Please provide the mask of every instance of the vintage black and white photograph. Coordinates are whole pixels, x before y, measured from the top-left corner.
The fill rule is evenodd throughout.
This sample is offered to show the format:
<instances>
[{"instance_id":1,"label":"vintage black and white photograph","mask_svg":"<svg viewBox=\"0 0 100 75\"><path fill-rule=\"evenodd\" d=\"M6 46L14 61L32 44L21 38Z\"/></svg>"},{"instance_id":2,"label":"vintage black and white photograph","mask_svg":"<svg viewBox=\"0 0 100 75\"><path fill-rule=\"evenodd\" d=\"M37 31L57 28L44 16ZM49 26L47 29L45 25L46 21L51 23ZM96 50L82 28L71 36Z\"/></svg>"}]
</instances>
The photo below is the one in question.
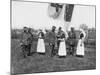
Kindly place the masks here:
<instances>
[{"instance_id":1,"label":"vintage black and white photograph","mask_svg":"<svg viewBox=\"0 0 100 75\"><path fill-rule=\"evenodd\" d=\"M28 1L12 0L11 3L11 74L27 74L40 73L59 72L71 71L84 70L91 70L96 69L96 22L95 24L96 18L96 6L94 5L89 5L62 3L43 2L37 1Z\"/></svg>"}]
</instances>

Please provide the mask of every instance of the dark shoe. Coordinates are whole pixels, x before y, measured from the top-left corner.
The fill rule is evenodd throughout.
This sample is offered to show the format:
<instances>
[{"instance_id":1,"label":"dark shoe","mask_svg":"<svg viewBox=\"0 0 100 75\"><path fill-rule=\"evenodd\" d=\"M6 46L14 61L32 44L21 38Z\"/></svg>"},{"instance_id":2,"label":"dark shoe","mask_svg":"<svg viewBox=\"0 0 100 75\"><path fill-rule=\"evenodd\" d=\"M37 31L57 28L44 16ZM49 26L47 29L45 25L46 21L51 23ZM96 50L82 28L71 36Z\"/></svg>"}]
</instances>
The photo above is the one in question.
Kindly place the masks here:
<instances>
[{"instance_id":1,"label":"dark shoe","mask_svg":"<svg viewBox=\"0 0 100 75\"><path fill-rule=\"evenodd\" d=\"M67 56L57 56L60 58L65 58Z\"/></svg>"},{"instance_id":2,"label":"dark shoe","mask_svg":"<svg viewBox=\"0 0 100 75\"><path fill-rule=\"evenodd\" d=\"M80 57L83 58L85 56L81 55L76 55L76 57Z\"/></svg>"}]
</instances>

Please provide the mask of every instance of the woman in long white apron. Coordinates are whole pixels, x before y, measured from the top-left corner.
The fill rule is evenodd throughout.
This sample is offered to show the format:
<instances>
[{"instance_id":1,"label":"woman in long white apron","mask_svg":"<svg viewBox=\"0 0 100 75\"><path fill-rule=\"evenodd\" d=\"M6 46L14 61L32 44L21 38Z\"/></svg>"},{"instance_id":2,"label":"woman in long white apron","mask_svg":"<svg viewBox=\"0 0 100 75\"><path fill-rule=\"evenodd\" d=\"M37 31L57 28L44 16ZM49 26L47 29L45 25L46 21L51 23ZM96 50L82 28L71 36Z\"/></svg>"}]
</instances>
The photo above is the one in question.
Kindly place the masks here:
<instances>
[{"instance_id":1,"label":"woman in long white apron","mask_svg":"<svg viewBox=\"0 0 100 75\"><path fill-rule=\"evenodd\" d=\"M84 40L86 35L84 30L80 29L81 32L80 35L78 43L76 52L76 56L81 56L82 58L85 54L84 44Z\"/></svg>"},{"instance_id":2,"label":"woman in long white apron","mask_svg":"<svg viewBox=\"0 0 100 75\"><path fill-rule=\"evenodd\" d=\"M39 37L38 38L37 49L37 53L43 53L44 55L45 51L45 47L44 38L44 33L42 31L41 29L38 35Z\"/></svg>"},{"instance_id":3,"label":"woman in long white apron","mask_svg":"<svg viewBox=\"0 0 100 75\"><path fill-rule=\"evenodd\" d=\"M59 38L60 42L58 53L58 56L62 57L63 55L65 57L67 55L66 48L65 40L65 36L64 32L61 36L61 38Z\"/></svg>"}]
</instances>

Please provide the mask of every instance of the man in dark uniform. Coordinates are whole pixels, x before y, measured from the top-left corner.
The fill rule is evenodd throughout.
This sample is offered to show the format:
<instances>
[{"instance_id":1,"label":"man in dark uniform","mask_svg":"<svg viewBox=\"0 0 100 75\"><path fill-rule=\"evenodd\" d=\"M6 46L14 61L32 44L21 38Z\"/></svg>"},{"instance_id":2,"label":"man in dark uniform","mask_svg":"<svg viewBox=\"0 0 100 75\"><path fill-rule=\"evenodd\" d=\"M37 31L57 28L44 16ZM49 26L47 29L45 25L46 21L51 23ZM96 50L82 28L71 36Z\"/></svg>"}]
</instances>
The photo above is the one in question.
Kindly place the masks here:
<instances>
[{"instance_id":1,"label":"man in dark uniform","mask_svg":"<svg viewBox=\"0 0 100 75\"><path fill-rule=\"evenodd\" d=\"M29 36L27 40L29 42L28 49L28 56L32 55L31 54L31 49L33 41L33 36L31 27L30 29L29 27L28 32Z\"/></svg>"},{"instance_id":2,"label":"man in dark uniform","mask_svg":"<svg viewBox=\"0 0 100 75\"><path fill-rule=\"evenodd\" d=\"M50 41L49 45L51 46L51 57L56 55L56 51L55 48L57 45L57 39L55 31L56 27L54 26L53 25L51 32L49 33L50 37Z\"/></svg>"},{"instance_id":3,"label":"man in dark uniform","mask_svg":"<svg viewBox=\"0 0 100 75\"><path fill-rule=\"evenodd\" d=\"M69 46L69 50L68 54L70 55L74 55L76 42L76 35L73 27L72 27L70 32L68 34L69 38L68 36Z\"/></svg>"},{"instance_id":4,"label":"man in dark uniform","mask_svg":"<svg viewBox=\"0 0 100 75\"><path fill-rule=\"evenodd\" d=\"M22 52L24 57L25 59L25 57L30 55L31 46L32 38L32 34L30 33L30 29L26 27L23 28L22 38L20 42L21 48L22 48Z\"/></svg>"}]
</instances>

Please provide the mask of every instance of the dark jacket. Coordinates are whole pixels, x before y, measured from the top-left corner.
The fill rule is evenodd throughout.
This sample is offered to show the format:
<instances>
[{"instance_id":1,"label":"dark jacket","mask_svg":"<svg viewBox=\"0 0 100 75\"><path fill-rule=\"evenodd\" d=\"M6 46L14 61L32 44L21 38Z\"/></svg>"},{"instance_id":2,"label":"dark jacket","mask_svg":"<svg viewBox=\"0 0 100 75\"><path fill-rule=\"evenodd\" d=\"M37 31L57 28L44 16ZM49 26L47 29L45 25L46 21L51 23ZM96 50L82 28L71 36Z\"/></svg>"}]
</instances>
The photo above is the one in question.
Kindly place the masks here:
<instances>
[{"instance_id":1,"label":"dark jacket","mask_svg":"<svg viewBox=\"0 0 100 75\"><path fill-rule=\"evenodd\" d=\"M50 33L49 31L49 42L55 44L53 43L57 42L57 37L55 32L51 31Z\"/></svg>"},{"instance_id":2,"label":"dark jacket","mask_svg":"<svg viewBox=\"0 0 100 75\"><path fill-rule=\"evenodd\" d=\"M32 41L33 37L31 33L25 32L23 32L22 35L21 43L24 45L28 45L32 43Z\"/></svg>"},{"instance_id":3,"label":"dark jacket","mask_svg":"<svg viewBox=\"0 0 100 75\"><path fill-rule=\"evenodd\" d=\"M76 43L76 33L71 31L68 33L69 38L68 36L68 41L69 45L75 45Z\"/></svg>"}]
</instances>

